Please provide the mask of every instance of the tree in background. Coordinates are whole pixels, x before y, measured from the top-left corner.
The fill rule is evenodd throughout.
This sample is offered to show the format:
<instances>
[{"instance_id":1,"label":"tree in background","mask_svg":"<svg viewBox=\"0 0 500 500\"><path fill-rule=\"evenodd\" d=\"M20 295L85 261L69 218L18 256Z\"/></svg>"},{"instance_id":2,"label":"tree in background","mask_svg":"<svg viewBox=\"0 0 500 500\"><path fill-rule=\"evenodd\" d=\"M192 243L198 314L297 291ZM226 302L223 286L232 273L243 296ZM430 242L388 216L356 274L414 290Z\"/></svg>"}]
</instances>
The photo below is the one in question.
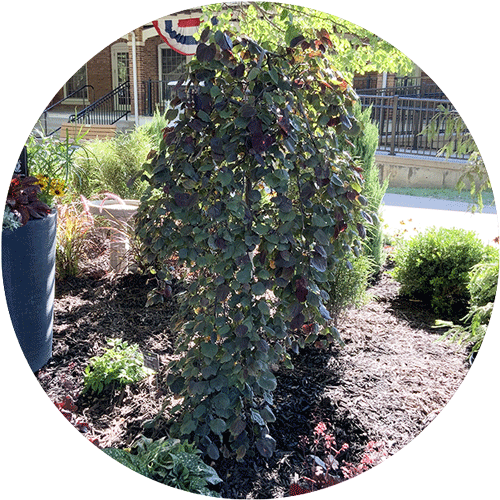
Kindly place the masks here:
<instances>
[{"instance_id":1,"label":"tree in background","mask_svg":"<svg viewBox=\"0 0 500 500\"><path fill-rule=\"evenodd\" d=\"M214 4L202 7L207 23L216 16L219 30L240 31L259 42L266 50L275 51L280 47L288 46L292 40L302 34L308 39L313 37L318 30L325 29L329 32L332 46L328 48L324 55L348 80L356 73L361 75L371 71L382 72L386 71L403 75L409 75L414 68L413 62L406 56L390 44L376 35L353 23L330 14L297 5L269 2L237 2Z\"/></svg>"}]
</instances>

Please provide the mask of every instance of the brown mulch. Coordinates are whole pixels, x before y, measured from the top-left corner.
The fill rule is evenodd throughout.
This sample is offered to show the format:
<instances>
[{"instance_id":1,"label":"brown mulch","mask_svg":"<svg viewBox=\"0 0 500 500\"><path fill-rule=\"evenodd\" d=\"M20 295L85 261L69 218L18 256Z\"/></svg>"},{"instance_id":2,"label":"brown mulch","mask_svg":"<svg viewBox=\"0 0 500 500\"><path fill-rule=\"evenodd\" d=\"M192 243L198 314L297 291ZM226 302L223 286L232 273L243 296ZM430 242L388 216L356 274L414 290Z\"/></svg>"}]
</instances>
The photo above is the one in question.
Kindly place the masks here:
<instances>
[{"instance_id":1,"label":"brown mulch","mask_svg":"<svg viewBox=\"0 0 500 500\"><path fill-rule=\"evenodd\" d=\"M370 299L362 308L348 311L339 328L346 347L332 346L326 350L306 348L293 357L295 370L280 369L277 373L278 386L274 394L274 411L277 421L268 426L277 443L275 455L268 461L259 456L245 459L241 464L222 458L212 464L224 481L220 493L224 498L272 498L288 496L292 480L311 469L305 465L309 452L300 448L305 436L312 442L314 426L321 421L326 422L339 448L344 442L350 446L336 458L341 462L359 463L368 442L377 441L390 456L405 446L433 420L454 394L469 369L467 351L437 340L440 333L431 327L434 319L423 304L398 297L399 286L385 270L369 289ZM53 358L36 375L39 382L52 400L83 435L100 447L129 447L140 434L157 437L168 429L145 430L142 424L156 416L169 393L164 384L165 368L173 352L175 339L169 328L169 320L176 306L172 300L158 307L145 308L147 293L157 285L151 277L132 273L120 276L106 274L94 262L94 267L78 277L57 281L56 290ZM109 337L117 337L139 345L143 351L158 354L160 361L159 374L122 390L108 390L97 397L90 394L82 395L84 369L91 357L102 353Z\"/></svg>"}]
</instances>

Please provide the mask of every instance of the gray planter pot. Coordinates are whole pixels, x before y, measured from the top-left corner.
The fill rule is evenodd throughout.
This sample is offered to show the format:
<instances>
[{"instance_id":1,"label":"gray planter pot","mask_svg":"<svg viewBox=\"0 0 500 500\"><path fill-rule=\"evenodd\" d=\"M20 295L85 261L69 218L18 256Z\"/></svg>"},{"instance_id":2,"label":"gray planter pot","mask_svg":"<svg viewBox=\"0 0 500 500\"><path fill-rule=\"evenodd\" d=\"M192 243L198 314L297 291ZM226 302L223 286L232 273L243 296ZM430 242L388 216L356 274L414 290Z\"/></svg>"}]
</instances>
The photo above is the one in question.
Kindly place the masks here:
<instances>
[{"instance_id":1,"label":"gray planter pot","mask_svg":"<svg viewBox=\"0 0 500 500\"><path fill-rule=\"evenodd\" d=\"M43 219L31 220L24 226L12 231L2 231L2 272L7 304L14 329L22 350L33 372L37 371L46 364L52 355L53 322L55 281L55 262L57 215L55 211Z\"/></svg>"}]
</instances>

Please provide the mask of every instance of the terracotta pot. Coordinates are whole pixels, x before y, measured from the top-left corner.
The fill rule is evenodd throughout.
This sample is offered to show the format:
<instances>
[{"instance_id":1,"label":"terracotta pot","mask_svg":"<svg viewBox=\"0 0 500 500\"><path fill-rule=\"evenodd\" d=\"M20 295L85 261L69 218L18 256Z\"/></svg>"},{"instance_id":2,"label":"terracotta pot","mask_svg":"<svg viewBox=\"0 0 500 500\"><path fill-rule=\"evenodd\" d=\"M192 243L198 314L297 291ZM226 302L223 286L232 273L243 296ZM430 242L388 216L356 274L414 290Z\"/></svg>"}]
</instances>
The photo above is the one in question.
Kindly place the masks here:
<instances>
[{"instance_id":1,"label":"terracotta pot","mask_svg":"<svg viewBox=\"0 0 500 500\"><path fill-rule=\"evenodd\" d=\"M12 231L2 231L2 272L7 304L14 329L22 350L31 368L35 372L46 364L52 355L53 322L55 281L55 263L57 216L55 211L46 217L29 221L26 225Z\"/></svg>"}]
</instances>

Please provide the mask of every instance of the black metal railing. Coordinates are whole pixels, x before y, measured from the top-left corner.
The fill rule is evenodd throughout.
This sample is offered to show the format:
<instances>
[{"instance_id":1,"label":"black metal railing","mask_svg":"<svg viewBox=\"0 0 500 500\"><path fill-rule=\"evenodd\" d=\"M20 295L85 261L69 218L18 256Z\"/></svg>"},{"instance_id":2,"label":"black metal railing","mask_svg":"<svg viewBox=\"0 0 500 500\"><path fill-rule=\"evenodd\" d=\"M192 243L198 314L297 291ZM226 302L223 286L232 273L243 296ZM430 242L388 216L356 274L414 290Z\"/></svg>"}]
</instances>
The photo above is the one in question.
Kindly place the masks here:
<instances>
[{"instance_id":1,"label":"black metal railing","mask_svg":"<svg viewBox=\"0 0 500 500\"><path fill-rule=\"evenodd\" d=\"M48 112L69 99L74 97L82 99L82 106L85 106L89 94L82 92L87 89L92 89L94 97L95 95L95 88L91 85L87 84L82 86L69 94L62 99L46 108L42 114L43 118L43 133L48 136L52 135L56 132L60 130L61 127L59 127L49 133L48 132L47 117L48 119Z\"/></svg>"},{"instance_id":2,"label":"black metal railing","mask_svg":"<svg viewBox=\"0 0 500 500\"><path fill-rule=\"evenodd\" d=\"M372 119L378 126L379 138L378 151L387 153L391 155L402 154L409 154L423 156L434 156L450 139L445 137L446 119L443 113L443 109L456 113L454 108L450 101L441 99L426 99L396 95L359 95L363 108L371 107ZM434 120L437 132L431 135L424 130ZM463 156L454 154L450 158L465 159Z\"/></svg>"},{"instance_id":3,"label":"black metal railing","mask_svg":"<svg viewBox=\"0 0 500 500\"><path fill-rule=\"evenodd\" d=\"M164 113L168 108L168 103L177 95L180 90L177 86L177 81L155 81L150 79L142 82L142 86L140 90L142 94L142 108L140 111L143 116L153 116L155 112Z\"/></svg>"},{"instance_id":4,"label":"black metal railing","mask_svg":"<svg viewBox=\"0 0 500 500\"><path fill-rule=\"evenodd\" d=\"M440 88L434 83L424 83L413 86L399 86L383 88L356 89L358 93L365 95L394 96L394 95L418 98L427 99L436 99L447 100L446 96Z\"/></svg>"},{"instance_id":5,"label":"black metal railing","mask_svg":"<svg viewBox=\"0 0 500 500\"><path fill-rule=\"evenodd\" d=\"M439 93L437 86L427 85L424 81L423 85L411 86L401 86L382 89L373 89L357 90L363 107L372 107L372 119L377 125L379 133L379 152L385 152L392 155L401 154L410 154L422 156L434 156L446 144L445 135L445 120L441 108L455 111L449 100L441 98L445 94ZM170 101L176 94L186 91L184 87L177 87L177 81L157 81L149 80L142 82L141 94L141 114L145 116L153 116L156 111L163 113L168 107ZM437 126L437 132L433 138L423 130L434 119ZM456 155L451 158L463 158Z\"/></svg>"},{"instance_id":6,"label":"black metal railing","mask_svg":"<svg viewBox=\"0 0 500 500\"><path fill-rule=\"evenodd\" d=\"M130 90L130 83L128 80L110 92L82 110L70 116L68 121L78 123L89 124L112 125L122 118L127 117L130 112L131 103Z\"/></svg>"}]
</instances>

